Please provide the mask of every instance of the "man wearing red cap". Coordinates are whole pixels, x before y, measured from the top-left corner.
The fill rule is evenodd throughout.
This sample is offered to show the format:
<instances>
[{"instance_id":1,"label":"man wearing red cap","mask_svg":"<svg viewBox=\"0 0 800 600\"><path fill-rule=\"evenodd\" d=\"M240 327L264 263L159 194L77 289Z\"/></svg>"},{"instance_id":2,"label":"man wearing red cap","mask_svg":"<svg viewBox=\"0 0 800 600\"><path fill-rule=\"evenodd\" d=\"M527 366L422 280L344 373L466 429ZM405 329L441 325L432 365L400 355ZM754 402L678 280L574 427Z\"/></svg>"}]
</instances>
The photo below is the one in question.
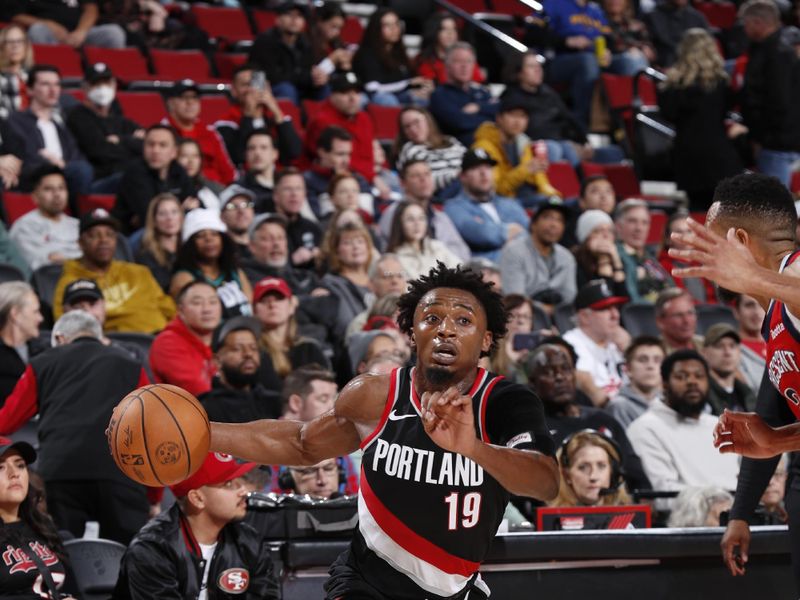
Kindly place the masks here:
<instances>
[{"instance_id":1,"label":"man wearing red cap","mask_svg":"<svg viewBox=\"0 0 800 600\"><path fill-rule=\"evenodd\" d=\"M210 598L276 599L280 597L279 584L274 575L268 548L256 531L242 521L246 513L246 490L242 477L255 467L254 463L237 463L229 454L209 453L201 468L190 478L170 488L177 500L172 508L152 520L136 535L123 558L114 597L118 600L131 600L161 598L205 599Z\"/></svg>"}]
</instances>

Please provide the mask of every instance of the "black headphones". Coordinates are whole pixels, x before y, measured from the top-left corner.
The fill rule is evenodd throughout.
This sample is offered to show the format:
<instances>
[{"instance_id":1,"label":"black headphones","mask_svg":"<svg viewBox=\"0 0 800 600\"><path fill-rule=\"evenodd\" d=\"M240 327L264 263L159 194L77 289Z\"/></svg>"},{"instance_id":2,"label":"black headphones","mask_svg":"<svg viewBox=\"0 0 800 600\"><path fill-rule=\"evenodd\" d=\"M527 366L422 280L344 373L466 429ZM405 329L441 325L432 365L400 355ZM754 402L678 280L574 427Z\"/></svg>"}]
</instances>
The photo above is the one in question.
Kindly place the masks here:
<instances>
[{"instance_id":1,"label":"black headphones","mask_svg":"<svg viewBox=\"0 0 800 600\"><path fill-rule=\"evenodd\" d=\"M278 475L277 481L278 485L281 490L291 490L296 492L296 484L290 467L281 466ZM346 484L347 480L343 458L339 456L336 460L338 475L338 484L340 488Z\"/></svg>"},{"instance_id":2,"label":"black headphones","mask_svg":"<svg viewBox=\"0 0 800 600\"><path fill-rule=\"evenodd\" d=\"M612 448L606 449L609 455L611 469L611 473L609 487L604 489L606 494L614 492L621 487L624 482L625 472L622 463L622 452L617 442L612 438L594 429L586 428L572 433L565 438L562 442L558 453L561 467L567 470L570 466L570 461L568 449L570 443L580 438L594 438L607 443Z\"/></svg>"}]
</instances>

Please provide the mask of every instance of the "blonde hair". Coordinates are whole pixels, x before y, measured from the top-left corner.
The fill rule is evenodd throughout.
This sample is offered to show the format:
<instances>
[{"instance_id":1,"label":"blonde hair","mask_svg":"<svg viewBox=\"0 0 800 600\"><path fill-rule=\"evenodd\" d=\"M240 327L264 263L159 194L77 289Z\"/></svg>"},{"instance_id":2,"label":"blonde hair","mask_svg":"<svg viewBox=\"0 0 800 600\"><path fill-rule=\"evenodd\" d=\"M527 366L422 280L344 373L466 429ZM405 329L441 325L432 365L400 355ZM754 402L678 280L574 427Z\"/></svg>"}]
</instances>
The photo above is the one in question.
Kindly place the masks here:
<instances>
[{"instance_id":1,"label":"blonde hair","mask_svg":"<svg viewBox=\"0 0 800 600\"><path fill-rule=\"evenodd\" d=\"M282 379L286 377L293 369L288 353L295 344L300 341L297 337L297 323L293 313L289 318L285 336L282 340L275 342L268 334L266 330L263 332L259 341L260 346L265 350L270 357L274 369L277 375Z\"/></svg>"},{"instance_id":2,"label":"blonde hair","mask_svg":"<svg viewBox=\"0 0 800 600\"><path fill-rule=\"evenodd\" d=\"M181 202L173 193L160 193L152 198L147 208L145 224L141 242L142 249L150 252L158 264L164 267L171 267L166 252L159 242L160 235L156 228L155 222L157 211L161 204L167 201L174 201L181 209Z\"/></svg>"},{"instance_id":3,"label":"blonde hair","mask_svg":"<svg viewBox=\"0 0 800 600\"><path fill-rule=\"evenodd\" d=\"M598 447L604 450L608 456L610 463L615 461L620 466L622 462L620 455L612 443L601 434L596 432L587 430L573 434L569 439L568 443L557 452L557 459L562 471L558 496L548 505L558 507L572 507L581 505L572 487L566 481L566 475L569 469L565 464L572 465L575 454L582 448L590 446ZM631 504L631 499L622 483L613 493L601 496L598 505L603 506L626 504ZM566 452L567 460L562 456Z\"/></svg>"},{"instance_id":4,"label":"blonde hair","mask_svg":"<svg viewBox=\"0 0 800 600\"><path fill-rule=\"evenodd\" d=\"M728 81L728 76L724 68L724 63L713 37L702 28L691 28L685 34L678 47L678 56L674 66L667 71L667 79L663 87L686 88L697 85L710 92L722 81Z\"/></svg>"},{"instance_id":5,"label":"blonde hair","mask_svg":"<svg viewBox=\"0 0 800 600\"><path fill-rule=\"evenodd\" d=\"M342 264L338 256L337 250L342 238L346 233L358 233L365 239L368 249L368 256L364 269L368 270L377 253L370 234L366 227L353 223L346 223L340 227L335 227L335 219L330 222L333 227L328 229L321 245L321 256L327 263L330 271L337 274L341 272Z\"/></svg>"},{"instance_id":6,"label":"blonde hair","mask_svg":"<svg viewBox=\"0 0 800 600\"><path fill-rule=\"evenodd\" d=\"M25 44L26 48L24 57L22 63L23 70L27 72L34 64L33 48L31 43L24 28L18 25L11 24L0 30L0 47L4 46L9 33L14 29L19 30L23 35L25 39ZM10 65L1 51L0 54L0 71L6 70Z\"/></svg>"}]
</instances>

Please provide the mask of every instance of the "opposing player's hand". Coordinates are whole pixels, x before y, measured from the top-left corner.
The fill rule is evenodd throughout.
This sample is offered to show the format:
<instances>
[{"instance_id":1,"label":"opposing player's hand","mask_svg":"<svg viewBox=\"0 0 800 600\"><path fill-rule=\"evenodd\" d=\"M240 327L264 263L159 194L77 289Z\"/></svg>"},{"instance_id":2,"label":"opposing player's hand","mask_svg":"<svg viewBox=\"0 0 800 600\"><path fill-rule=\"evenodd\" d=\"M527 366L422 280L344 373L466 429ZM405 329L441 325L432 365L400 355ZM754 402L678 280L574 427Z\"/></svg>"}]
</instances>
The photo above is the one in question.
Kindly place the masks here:
<instances>
[{"instance_id":1,"label":"opposing player's hand","mask_svg":"<svg viewBox=\"0 0 800 600\"><path fill-rule=\"evenodd\" d=\"M751 458L761 459L773 457L780 452L773 449L773 444L775 440L775 430L764 422L762 418L754 413L731 412L726 409L721 416L714 430L714 446L722 453L736 453Z\"/></svg>"},{"instance_id":2,"label":"opposing player's hand","mask_svg":"<svg viewBox=\"0 0 800 600\"><path fill-rule=\"evenodd\" d=\"M686 221L690 231L686 233L672 233L672 240L680 247L670 248L669 255L682 261L698 263L692 266L673 269L672 275L678 277L700 277L708 279L729 290L744 293L751 293L749 283L758 277L759 266L746 246L737 239L733 228L729 229L726 239L707 229L689 217Z\"/></svg>"},{"instance_id":3,"label":"opposing player's hand","mask_svg":"<svg viewBox=\"0 0 800 600\"><path fill-rule=\"evenodd\" d=\"M421 399L423 425L427 433L436 444L446 450L469 456L477 440L475 433L472 403L472 398L464 395L454 386L442 392L423 392Z\"/></svg>"},{"instance_id":4,"label":"opposing player's hand","mask_svg":"<svg viewBox=\"0 0 800 600\"><path fill-rule=\"evenodd\" d=\"M751 535L748 523L745 521L737 519L732 519L729 522L721 541L721 548L723 556L723 561L733 576L744 575L746 564L748 560L748 553Z\"/></svg>"}]
</instances>

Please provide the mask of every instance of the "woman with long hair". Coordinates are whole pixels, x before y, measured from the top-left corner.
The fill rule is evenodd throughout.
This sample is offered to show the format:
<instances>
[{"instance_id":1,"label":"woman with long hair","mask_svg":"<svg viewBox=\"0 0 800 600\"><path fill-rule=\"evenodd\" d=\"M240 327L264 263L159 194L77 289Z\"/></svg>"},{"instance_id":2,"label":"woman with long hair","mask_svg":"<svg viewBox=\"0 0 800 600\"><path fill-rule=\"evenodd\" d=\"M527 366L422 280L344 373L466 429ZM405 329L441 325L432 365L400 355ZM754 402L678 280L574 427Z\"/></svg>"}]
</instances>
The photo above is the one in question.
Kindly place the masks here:
<instances>
[{"instance_id":1,"label":"woman with long hair","mask_svg":"<svg viewBox=\"0 0 800 600\"><path fill-rule=\"evenodd\" d=\"M183 203L184 210L190 210L200 207L220 211L222 207L219 197L224 188L222 184L208 179L202 175L202 152L198 142L193 139L184 138L179 141L178 146L177 161L186 171L192 183L192 193Z\"/></svg>"},{"instance_id":2,"label":"woman with long hair","mask_svg":"<svg viewBox=\"0 0 800 600\"><path fill-rule=\"evenodd\" d=\"M421 49L417 63L417 71L419 76L432 81L436 84L443 84L447 82L447 76L444 61L445 56L449 48L459 41L459 33L456 20L453 16L447 13L440 12L434 15L426 21L423 30ZM482 83L485 79L476 61L472 79L475 83Z\"/></svg>"},{"instance_id":3,"label":"woman with long hair","mask_svg":"<svg viewBox=\"0 0 800 600\"><path fill-rule=\"evenodd\" d=\"M40 600L44 598L69 598L50 586L50 580L57 589L64 582L66 553L53 520L44 510L41 495L30 482L29 465L37 459L37 453L31 445L24 441L15 442L5 437L0 437L0 516L2 523L0 530L0 546L11 559L0 565L0 597L22 600ZM18 567L23 563L27 565L24 569ZM43 573L42 567L48 571L50 575Z\"/></svg>"},{"instance_id":4,"label":"woman with long hair","mask_svg":"<svg viewBox=\"0 0 800 600\"><path fill-rule=\"evenodd\" d=\"M678 48L677 62L666 72L666 80L659 89L659 104L665 117L675 125L676 133L673 148L673 163L677 185L688 193L690 211L706 211L711 204L715 187L720 180L741 172L743 164L728 136L745 131L741 126L726 130L726 113L731 104L728 76L714 38L702 28L692 28L686 32Z\"/></svg>"},{"instance_id":5,"label":"woman with long hair","mask_svg":"<svg viewBox=\"0 0 800 600\"><path fill-rule=\"evenodd\" d=\"M408 104L426 104L433 87L431 82L423 78L414 76L412 65L403 41L403 24L396 12L391 9L383 7L377 9L370 17L360 45L353 58L353 69L364 84L364 88L373 103L391 106L398 106Z\"/></svg>"},{"instance_id":6,"label":"woman with long hair","mask_svg":"<svg viewBox=\"0 0 800 600\"><path fill-rule=\"evenodd\" d=\"M426 162L430 168L433 176L436 195L443 200L456 195L460 190L459 176L461 172L461 164L463 156L467 149L461 142L454 138L442 134L431 114L425 109L413 107L406 107L398 114L398 135L393 146L398 170L402 171L404 163L419 160Z\"/></svg>"},{"instance_id":7,"label":"woman with long hair","mask_svg":"<svg viewBox=\"0 0 800 600\"><path fill-rule=\"evenodd\" d=\"M223 320L238 315L252 315L252 310L250 302L253 294L250 283L243 271L237 265L235 242L227 235L225 226L216 212L208 209L194 209L186 215L182 230L182 243L176 256L169 288L169 294L175 298L183 287L191 281L199 280L204 281L216 289L223 306Z\"/></svg>"},{"instance_id":8,"label":"woman with long hair","mask_svg":"<svg viewBox=\"0 0 800 600\"><path fill-rule=\"evenodd\" d=\"M341 39L341 34L346 21L345 13L339 4L333 1L329 1L315 9L309 35L315 64L327 72L332 72L336 70L349 71L351 67L353 51L347 48L345 43Z\"/></svg>"},{"instance_id":9,"label":"woman with long hair","mask_svg":"<svg viewBox=\"0 0 800 600\"><path fill-rule=\"evenodd\" d=\"M626 490L622 476L621 454L616 445L609 438L594 430L582 430L566 438L556 455L561 471L561 478L558 496L548 505L565 507L582 506L604 506L630 504L631 499Z\"/></svg>"},{"instance_id":10,"label":"woman with long hair","mask_svg":"<svg viewBox=\"0 0 800 600\"><path fill-rule=\"evenodd\" d=\"M40 310L40 302L32 287L26 282L15 281L0 284L0 403L4 403L24 371L32 353L30 343L38 337L40 325L43 319Z\"/></svg>"},{"instance_id":11,"label":"woman with long hair","mask_svg":"<svg viewBox=\"0 0 800 600\"><path fill-rule=\"evenodd\" d=\"M447 266L453 268L459 264L460 260L449 249L445 244L431 237L427 214L424 208L416 202L400 201L393 217L387 251L395 254L406 272L410 281L416 279L434 269L438 262L442 262Z\"/></svg>"},{"instance_id":12,"label":"woman with long hair","mask_svg":"<svg viewBox=\"0 0 800 600\"><path fill-rule=\"evenodd\" d=\"M148 206L144 228L139 249L136 254L136 262L148 267L156 280L166 292L170 283L173 268L179 245L180 235L184 217L180 201L173 193L163 193L155 196Z\"/></svg>"},{"instance_id":13,"label":"woman with long hair","mask_svg":"<svg viewBox=\"0 0 800 600\"><path fill-rule=\"evenodd\" d=\"M26 84L28 70L33 66L34 62L32 45L27 36L25 29L15 24L11 24L0 30L0 118L6 119L11 112L26 109L28 105L28 96Z\"/></svg>"},{"instance_id":14,"label":"woman with long hair","mask_svg":"<svg viewBox=\"0 0 800 600\"><path fill-rule=\"evenodd\" d=\"M255 284L253 306L255 315L263 327L259 345L263 353L259 379L266 388L280 392L285 378L289 373L303 366L316 363L329 368L330 364L320 345L316 340L299 335L295 314L298 304L297 297L293 295L288 285L282 278L268 277Z\"/></svg>"},{"instance_id":15,"label":"woman with long hair","mask_svg":"<svg viewBox=\"0 0 800 600\"><path fill-rule=\"evenodd\" d=\"M590 281L597 279L605 279L616 296L627 296L624 267L617 247L614 223L611 218L606 212L596 209L591 209L582 213L577 222L575 230L578 244L573 251L576 259L576 280L577 290L581 288Z\"/></svg>"}]
</instances>

